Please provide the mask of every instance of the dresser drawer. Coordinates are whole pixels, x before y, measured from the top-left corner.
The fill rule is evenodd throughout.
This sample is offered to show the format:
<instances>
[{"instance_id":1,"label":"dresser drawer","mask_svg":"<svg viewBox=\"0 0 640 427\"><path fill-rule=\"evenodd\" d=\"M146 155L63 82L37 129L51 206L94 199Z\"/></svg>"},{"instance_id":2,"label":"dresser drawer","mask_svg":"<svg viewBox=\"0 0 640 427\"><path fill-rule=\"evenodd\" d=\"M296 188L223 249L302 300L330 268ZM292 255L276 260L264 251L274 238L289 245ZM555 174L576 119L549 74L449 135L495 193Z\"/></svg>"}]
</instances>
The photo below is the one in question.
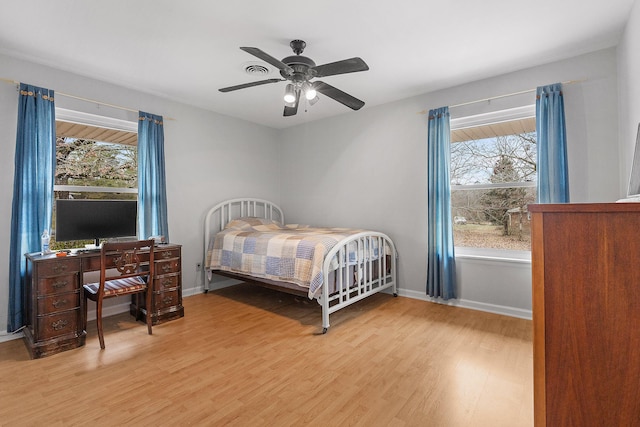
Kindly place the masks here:
<instances>
[{"instance_id":1,"label":"dresser drawer","mask_svg":"<svg viewBox=\"0 0 640 427\"><path fill-rule=\"evenodd\" d=\"M37 272L39 277L46 276L56 276L68 274L78 272L80 271L80 260L76 258L66 257L60 257L65 259L56 260L51 262L42 263L37 265Z\"/></svg>"},{"instance_id":2,"label":"dresser drawer","mask_svg":"<svg viewBox=\"0 0 640 427\"><path fill-rule=\"evenodd\" d=\"M155 310L160 311L167 308L178 305L180 301L180 294L178 289L176 289L171 291L159 292L154 295L155 305Z\"/></svg>"},{"instance_id":3,"label":"dresser drawer","mask_svg":"<svg viewBox=\"0 0 640 427\"><path fill-rule=\"evenodd\" d=\"M70 274L55 276L56 277L41 278L38 280L37 287L37 295L40 296L76 291L79 287L79 273L75 272Z\"/></svg>"},{"instance_id":4,"label":"dresser drawer","mask_svg":"<svg viewBox=\"0 0 640 427\"><path fill-rule=\"evenodd\" d=\"M155 275L159 276L167 274L172 273L180 272L181 264L179 259L172 259L164 261L159 261L155 263Z\"/></svg>"},{"instance_id":5,"label":"dresser drawer","mask_svg":"<svg viewBox=\"0 0 640 427\"><path fill-rule=\"evenodd\" d=\"M80 293L78 289L76 292L71 293L57 294L39 298L37 302L38 306L38 315L47 315L66 310L78 308L80 305Z\"/></svg>"},{"instance_id":6,"label":"dresser drawer","mask_svg":"<svg viewBox=\"0 0 640 427\"><path fill-rule=\"evenodd\" d=\"M77 334L79 314L80 309L76 307L76 309L61 313L43 316L38 316L37 321L38 335L41 340L45 340L69 334Z\"/></svg>"},{"instance_id":7,"label":"dresser drawer","mask_svg":"<svg viewBox=\"0 0 640 427\"><path fill-rule=\"evenodd\" d=\"M156 278L154 283L155 287L154 290L158 292L164 292L170 290L175 289L180 286L180 273L172 273L174 274L169 274L161 276Z\"/></svg>"}]
</instances>

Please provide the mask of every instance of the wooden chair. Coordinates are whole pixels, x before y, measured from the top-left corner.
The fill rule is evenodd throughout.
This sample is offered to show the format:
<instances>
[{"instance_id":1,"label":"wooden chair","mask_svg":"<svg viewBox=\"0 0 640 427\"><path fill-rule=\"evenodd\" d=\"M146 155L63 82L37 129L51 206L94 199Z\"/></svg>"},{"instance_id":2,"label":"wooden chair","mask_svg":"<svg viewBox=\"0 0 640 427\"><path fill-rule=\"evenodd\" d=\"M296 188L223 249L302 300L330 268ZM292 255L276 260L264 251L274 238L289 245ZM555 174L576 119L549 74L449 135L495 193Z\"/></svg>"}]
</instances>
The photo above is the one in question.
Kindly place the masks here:
<instances>
[{"instance_id":1,"label":"wooden chair","mask_svg":"<svg viewBox=\"0 0 640 427\"><path fill-rule=\"evenodd\" d=\"M83 285L84 305L84 325L86 331L87 319L87 299L95 300L97 310L96 314L99 339L101 348L105 348L103 332L102 311L103 299L132 294L136 294L136 320L139 320L141 312L140 296L146 292L146 301L145 308L148 333L152 335L152 303L154 268L154 241L151 239L134 241L106 243L102 243L101 256L100 281L96 283L91 283ZM146 248L150 250L141 256L139 251Z\"/></svg>"}]
</instances>

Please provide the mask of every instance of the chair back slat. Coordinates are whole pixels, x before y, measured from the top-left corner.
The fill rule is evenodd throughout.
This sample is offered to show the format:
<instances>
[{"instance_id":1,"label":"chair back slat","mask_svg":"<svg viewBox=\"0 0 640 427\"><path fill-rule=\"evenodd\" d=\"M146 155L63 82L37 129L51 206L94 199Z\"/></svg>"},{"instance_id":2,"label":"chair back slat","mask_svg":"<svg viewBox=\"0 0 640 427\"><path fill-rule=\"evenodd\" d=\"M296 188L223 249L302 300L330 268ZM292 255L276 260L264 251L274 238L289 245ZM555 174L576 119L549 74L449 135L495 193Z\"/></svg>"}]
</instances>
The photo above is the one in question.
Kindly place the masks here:
<instances>
[{"instance_id":1,"label":"chair back slat","mask_svg":"<svg viewBox=\"0 0 640 427\"><path fill-rule=\"evenodd\" d=\"M104 287L104 282L115 279L119 279L138 276L145 277L152 277L154 264L154 240L153 239L143 240L119 242L107 242L103 243L101 253L101 278L100 283L101 291ZM139 253L142 249L148 249L148 252L145 251L144 255Z\"/></svg>"}]
</instances>

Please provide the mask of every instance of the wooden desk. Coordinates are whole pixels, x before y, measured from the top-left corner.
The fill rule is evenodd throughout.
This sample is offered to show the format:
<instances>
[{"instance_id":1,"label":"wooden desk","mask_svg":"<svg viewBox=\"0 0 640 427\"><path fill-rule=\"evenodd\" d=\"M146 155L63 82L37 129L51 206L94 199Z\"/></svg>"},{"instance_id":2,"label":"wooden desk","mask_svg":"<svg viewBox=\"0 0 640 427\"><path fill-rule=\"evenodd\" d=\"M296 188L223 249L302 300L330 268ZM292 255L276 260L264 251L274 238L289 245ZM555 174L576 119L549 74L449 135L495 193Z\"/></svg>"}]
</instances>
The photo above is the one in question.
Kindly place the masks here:
<instances>
[{"instance_id":1,"label":"wooden desk","mask_svg":"<svg viewBox=\"0 0 640 427\"><path fill-rule=\"evenodd\" d=\"M24 330L25 343L32 357L37 358L48 356L63 351L83 346L85 342L86 332L83 328L83 307L82 288L84 273L100 270L100 251L94 251L59 257L54 254L42 255L38 253L26 254L27 271L25 308L27 313L27 325ZM181 267L181 246L173 244L157 245L154 250L155 265L152 322L156 324L185 316L182 304ZM135 312L135 299L132 299L130 311ZM147 310L143 305L142 310Z\"/></svg>"}]
</instances>

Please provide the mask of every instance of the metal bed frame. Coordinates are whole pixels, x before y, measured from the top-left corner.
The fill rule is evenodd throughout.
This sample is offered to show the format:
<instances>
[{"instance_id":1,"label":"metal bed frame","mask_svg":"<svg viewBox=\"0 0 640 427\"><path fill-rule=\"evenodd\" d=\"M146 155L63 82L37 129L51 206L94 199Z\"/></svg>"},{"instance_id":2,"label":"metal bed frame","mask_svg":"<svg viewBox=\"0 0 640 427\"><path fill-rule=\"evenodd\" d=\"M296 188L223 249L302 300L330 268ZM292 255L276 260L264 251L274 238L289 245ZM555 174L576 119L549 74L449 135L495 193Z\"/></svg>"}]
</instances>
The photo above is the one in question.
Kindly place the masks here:
<instances>
[{"instance_id":1,"label":"metal bed frame","mask_svg":"<svg viewBox=\"0 0 640 427\"><path fill-rule=\"evenodd\" d=\"M394 243L387 235L378 232L366 231L347 237L334 246L326 255L323 266L323 281L322 290L316 299L322 308L323 335L330 326L329 319L330 314L376 293L391 288L394 296L397 296L397 254ZM251 198L238 198L222 202L211 208L206 215L204 229L204 264L206 273L205 286L205 293L209 291L210 273L216 273L206 263L210 240L232 220L242 217L256 217L274 220L284 224L284 215L280 207L266 200ZM369 248L387 248L388 253L378 259L368 255ZM330 294L329 286L331 272L336 283L336 291ZM356 248L349 259L349 245ZM246 281L246 277L238 275L238 279ZM261 278L252 278L255 282L260 282ZM332 268L332 264L338 265L337 269ZM234 276L225 271L225 276ZM283 286L282 291L287 292L287 288Z\"/></svg>"}]
</instances>

